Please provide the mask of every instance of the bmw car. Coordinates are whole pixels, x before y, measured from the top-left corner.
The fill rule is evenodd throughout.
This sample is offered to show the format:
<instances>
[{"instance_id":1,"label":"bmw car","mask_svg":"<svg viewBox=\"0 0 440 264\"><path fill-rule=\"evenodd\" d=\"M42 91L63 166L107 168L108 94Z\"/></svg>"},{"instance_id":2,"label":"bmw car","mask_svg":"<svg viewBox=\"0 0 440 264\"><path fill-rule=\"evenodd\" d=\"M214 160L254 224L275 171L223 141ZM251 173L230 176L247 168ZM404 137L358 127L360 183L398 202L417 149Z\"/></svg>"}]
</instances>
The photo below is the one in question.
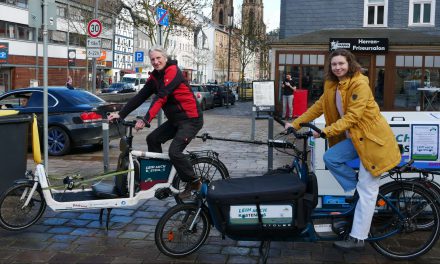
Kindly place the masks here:
<instances>
[{"instance_id":1,"label":"bmw car","mask_svg":"<svg viewBox=\"0 0 440 264\"><path fill-rule=\"evenodd\" d=\"M121 109L122 104L110 104L89 92L79 89L70 90L64 87L48 87L48 155L61 156L69 153L72 148L87 145L102 145L103 141L102 132L102 120L106 118L107 114ZM38 117L40 136L42 139L43 131L43 87L15 89L0 95L0 108L17 110L21 114L30 114L35 113ZM109 129L110 140L120 137L123 133L123 128L118 127L114 124L110 124Z\"/></svg>"}]
</instances>

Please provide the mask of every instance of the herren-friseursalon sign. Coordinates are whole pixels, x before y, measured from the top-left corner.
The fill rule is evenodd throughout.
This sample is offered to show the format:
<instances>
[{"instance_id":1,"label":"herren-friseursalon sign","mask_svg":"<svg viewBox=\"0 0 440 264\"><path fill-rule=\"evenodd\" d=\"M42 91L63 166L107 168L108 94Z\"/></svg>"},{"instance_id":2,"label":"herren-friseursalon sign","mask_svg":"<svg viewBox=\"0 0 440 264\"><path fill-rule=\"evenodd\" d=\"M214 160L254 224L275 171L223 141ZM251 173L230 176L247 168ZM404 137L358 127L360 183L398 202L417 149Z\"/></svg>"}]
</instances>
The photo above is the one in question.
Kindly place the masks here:
<instances>
[{"instance_id":1,"label":"herren-friseursalon sign","mask_svg":"<svg viewBox=\"0 0 440 264\"><path fill-rule=\"evenodd\" d=\"M330 38L329 47L330 51L340 48L348 49L348 50L356 52L364 52L379 53L383 53L388 51L388 38Z\"/></svg>"}]
</instances>

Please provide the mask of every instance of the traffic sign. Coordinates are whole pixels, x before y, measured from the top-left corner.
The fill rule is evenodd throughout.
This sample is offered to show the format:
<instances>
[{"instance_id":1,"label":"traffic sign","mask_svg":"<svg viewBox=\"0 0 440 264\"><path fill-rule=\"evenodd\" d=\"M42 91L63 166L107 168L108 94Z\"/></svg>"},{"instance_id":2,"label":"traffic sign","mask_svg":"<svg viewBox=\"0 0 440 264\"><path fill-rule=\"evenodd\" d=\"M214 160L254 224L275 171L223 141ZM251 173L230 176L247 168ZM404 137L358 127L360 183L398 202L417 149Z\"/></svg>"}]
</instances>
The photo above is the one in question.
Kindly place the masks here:
<instances>
[{"instance_id":1,"label":"traffic sign","mask_svg":"<svg viewBox=\"0 0 440 264\"><path fill-rule=\"evenodd\" d=\"M97 58L101 57L101 52L100 48L87 48L87 57L90 58Z\"/></svg>"},{"instance_id":2,"label":"traffic sign","mask_svg":"<svg viewBox=\"0 0 440 264\"><path fill-rule=\"evenodd\" d=\"M87 43L86 47L89 48L101 48L101 39L99 38L87 38Z\"/></svg>"},{"instance_id":3,"label":"traffic sign","mask_svg":"<svg viewBox=\"0 0 440 264\"><path fill-rule=\"evenodd\" d=\"M97 19L93 19L91 20L90 20L87 27L88 35L91 37L95 38L99 36L101 34L102 30L102 23Z\"/></svg>"},{"instance_id":4,"label":"traffic sign","mask_svg":"<svg viewBox=\"0 0 440 264\"><path fill-rule=\"evenodd\" d=\"M142 51L138 51L136 52L135 53L135 62L143 62L144 60L144 52Z\"/></svg>"},{"instance_id":5,"label":"traffic sign","mask_svg":"<svg viewBox=\"0 0 440 264\"><path fill-rule=\"evenodd\" d=\"M156 19L158 24L161 25L165 26L169 26L169 15L167 10L166 9L158 8L156 10Z\"/></svg>"}]
</instances>

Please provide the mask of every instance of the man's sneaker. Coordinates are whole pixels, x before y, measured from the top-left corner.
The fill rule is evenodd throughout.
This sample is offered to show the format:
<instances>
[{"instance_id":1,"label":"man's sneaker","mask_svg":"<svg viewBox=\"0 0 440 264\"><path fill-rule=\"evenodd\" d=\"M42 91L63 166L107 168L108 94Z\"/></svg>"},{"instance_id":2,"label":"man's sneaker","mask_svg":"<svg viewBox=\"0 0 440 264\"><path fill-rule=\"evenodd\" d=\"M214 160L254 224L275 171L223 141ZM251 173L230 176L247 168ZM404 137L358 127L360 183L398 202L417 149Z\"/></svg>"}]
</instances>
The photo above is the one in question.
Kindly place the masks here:
<instances>
[{"instance_id":1,"label":"man's sneaker","mask_svg":"<svg viewBox=\"0 0 440 264\"><path fill-rule=\"evenodd\" d=\"M360 250L365 248L365 244L364 240L361 240L348 236L345 240L341 241L337 241L332 244L337 248L345 250Z\"/></svg>"},{"instance_id":2,"label":"man's sneaker","mask_svg":"<svg viewBox=\"0 0 440 264\"><path fill-rule=\"evenodd\" d=\"M185 187L185 190L177 195L181 199L187 199L190 197L191 197L193 191L200 191L202 184L203 183L199 180L198 180L194 182L188 182Z\"/></svg>"}]
</instances>

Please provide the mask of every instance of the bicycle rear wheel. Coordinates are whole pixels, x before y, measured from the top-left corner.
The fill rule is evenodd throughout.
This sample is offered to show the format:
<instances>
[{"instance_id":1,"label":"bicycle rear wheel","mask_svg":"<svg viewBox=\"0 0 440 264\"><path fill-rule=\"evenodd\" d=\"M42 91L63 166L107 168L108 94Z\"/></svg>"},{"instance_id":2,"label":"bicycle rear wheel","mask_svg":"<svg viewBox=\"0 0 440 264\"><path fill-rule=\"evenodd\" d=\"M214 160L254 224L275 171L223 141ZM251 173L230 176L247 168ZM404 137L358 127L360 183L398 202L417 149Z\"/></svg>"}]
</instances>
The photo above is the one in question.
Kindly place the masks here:
<instances>
[{"instance_id":1,"label":"bicycle rear wheel","mask_svg":"<svg viewBox=\"0 0 440 264\"><path fill-rule=\"evenodd\" d=\"M206 212L195 204L178 204L168 210L160 219L155 230L155 242L159 250L164 254L171 257L184 257L194 252L201 247L207 238L210 231L209 219Z\"/></svg>"},{"instance_id":2,"label":"bicycle rear wheel","mask_svg":"<svg viewBox=\"0 0 440 264\"><path fill-rule=\"evenodd\" d=\"M440 233L440 227L439 223L440 215L439 208L432 194L416 183L404 182L396 182L393 184L388 184L385 188L381 187L376 207L376 213L374 214L370 232L372 238L379 238L379 240L371 242L373 248L383 255L390 258L399 260L415 258L426 253L432 248L439 237Z\"/></svg>"},{"instance_id":3,"label":"bicycle rear wheel","mask_svg":"<svg viewBox=\"0 0 440 264\"><path fill-rule=\"evenodd\" d=\"M40 188L37 188L33 194L29 203L25 208L23 206L28 197L33 185L32 183L22 183L13 186L0 196L0 226L8 230L15 231L24 229L32 225L40 219L43 214L46 207L46 203L44 197Z\"/></svg>"},{"instance_id":4,"label":"bicycle rear wheel","mask_svg":"<svg viewBox=\"0 0 440 264\"><path fill-rule=\"evenodd\" d=\"M201 178L204 183L209 183L215 180L226 179L230 179L229 173L225 165L221 161L208 157L198 157L192 160L193 169L195 173L196 177ZM177 175L173 181L172 186L177 189L183 191L187 183L181 181L181 180ZM189 199L182 200L177 196L178 195L174 196L177 203L192 202L194 201L194 197L190 197Z\"/></svg>"}]
</instances>

